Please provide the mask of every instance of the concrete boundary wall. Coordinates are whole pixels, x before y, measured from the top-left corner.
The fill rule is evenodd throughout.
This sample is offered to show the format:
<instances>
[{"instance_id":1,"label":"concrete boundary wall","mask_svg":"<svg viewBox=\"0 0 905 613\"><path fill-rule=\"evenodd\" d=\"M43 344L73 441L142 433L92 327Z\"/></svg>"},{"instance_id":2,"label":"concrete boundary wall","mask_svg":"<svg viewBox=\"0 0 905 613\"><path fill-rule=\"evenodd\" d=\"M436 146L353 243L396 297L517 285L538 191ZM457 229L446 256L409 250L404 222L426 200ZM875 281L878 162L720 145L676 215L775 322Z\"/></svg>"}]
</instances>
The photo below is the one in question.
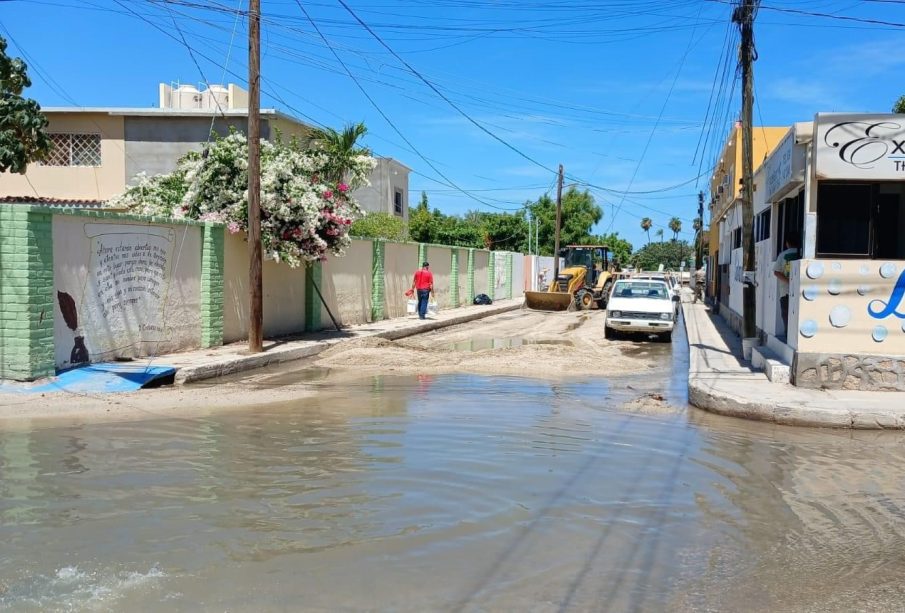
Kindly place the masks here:
<instances>
[{"instance_id":1,"label":"concrete boundary wall","mask_svg":"<svg viewBox=\"0 0 905 613\"><path fill-rule=\"evenodd\" d=\"M221 224L140 216L107 211L85 211L19 204L0 206L0 379L30 380L53 375L61 368L58 357L65 354L64 367L85 363L76 337L91 338L82 328L101 325L97 319L117 314L118 337L122 337L132 349L96 357L138 357L188 349L202 349L245 340L248 334L248 246L243 233L229 234ZM492 294L497 299L522 296L525 261L523 255L447 246L354 239L345 256L294 268L266 259L263 267L264 301L264 335L270 337L292 335L333 326L315 289L315 283L339 324L348 326L405 316L413 272L427 259L435 278L436 297L441 309L470 304L476 294ZM123 245L135 253L148 248L137 236L145 236L165 258L158 271L166 283L166 293L150 292L160 304L146 304L142 258L135 256L137 275L117 280L118 270L100 279L105 263L77 245L78 241L95 243L104 235L104 247L114 250L120 244L111 238L117 231L124 235ZM75 322L72 313L82 313L84 298L57 298L55 280L68 283L63 293L74 296L75 273L82 275L85 288L104 289L117 305L122 294L125 307L135 310L136 316L120 316L115 309L95 308L91 317ZM71 270L76 252L91 265ZM55 225L69 237L58 245L53 234ZM68 346L61 350L58 331L65 327ZM75 226L88 228L80 239L70 231ZM163 314L160 322L149 322L147 313ZM57 247L61 248L59 264L54 262ZM112 254L113 261L123 260L123 256Z\"/></svg>"}]
</instances>

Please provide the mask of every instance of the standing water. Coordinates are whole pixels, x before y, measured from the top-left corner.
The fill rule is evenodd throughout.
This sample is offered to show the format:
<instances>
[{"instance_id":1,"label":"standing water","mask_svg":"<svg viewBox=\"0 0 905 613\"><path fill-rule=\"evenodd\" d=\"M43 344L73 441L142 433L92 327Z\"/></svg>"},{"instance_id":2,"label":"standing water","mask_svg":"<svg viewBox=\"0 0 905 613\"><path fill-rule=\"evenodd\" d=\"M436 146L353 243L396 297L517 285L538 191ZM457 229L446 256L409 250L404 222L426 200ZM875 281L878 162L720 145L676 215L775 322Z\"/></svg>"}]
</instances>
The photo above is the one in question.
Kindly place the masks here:
<instances>
[{"instance_id":1,"label":"standing water","mask_svg":"<svg viewBox=\"0 0 905 613\"><path fill-rule=\"evenodd\" d=\"M638 412L623 410L627 386L590 381L556 383L498 376L374 377L345 383L320 383L317 398L183 419L72 426L11 427L0 433L0 609L19 611L93 610L142 611L401 610L614 611L683 610L790 611L901 609L905 594L901 579L905 566L905 446L897 434L804 430L719 418L681 407ZM666 399L682 404L668 383Z\"/></svg>"}]
</instances>

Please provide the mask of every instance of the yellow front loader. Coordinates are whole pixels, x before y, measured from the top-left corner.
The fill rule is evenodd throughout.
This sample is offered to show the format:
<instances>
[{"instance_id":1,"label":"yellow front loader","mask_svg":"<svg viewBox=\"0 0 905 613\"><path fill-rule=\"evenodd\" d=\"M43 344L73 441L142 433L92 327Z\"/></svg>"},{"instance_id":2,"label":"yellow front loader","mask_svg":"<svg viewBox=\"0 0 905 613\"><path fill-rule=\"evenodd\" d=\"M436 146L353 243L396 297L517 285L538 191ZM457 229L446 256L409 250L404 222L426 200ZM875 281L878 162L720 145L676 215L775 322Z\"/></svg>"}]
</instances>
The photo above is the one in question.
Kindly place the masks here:
<instances>
[{"instance_id":1,"label":"yellow front loader","mask_svg":"<svg viewBox=\"0 0 905 613\"><path fill-rule=\"evenodd\" d=\"M604 310L615 274L611 267L608 247L601 245L571 245L560 251L565 264L546 291L525 291L526 308L549 311L564 311L573 307L580 310L589 309L596 303L599 308Z\"/></svg>"}]
</instances>

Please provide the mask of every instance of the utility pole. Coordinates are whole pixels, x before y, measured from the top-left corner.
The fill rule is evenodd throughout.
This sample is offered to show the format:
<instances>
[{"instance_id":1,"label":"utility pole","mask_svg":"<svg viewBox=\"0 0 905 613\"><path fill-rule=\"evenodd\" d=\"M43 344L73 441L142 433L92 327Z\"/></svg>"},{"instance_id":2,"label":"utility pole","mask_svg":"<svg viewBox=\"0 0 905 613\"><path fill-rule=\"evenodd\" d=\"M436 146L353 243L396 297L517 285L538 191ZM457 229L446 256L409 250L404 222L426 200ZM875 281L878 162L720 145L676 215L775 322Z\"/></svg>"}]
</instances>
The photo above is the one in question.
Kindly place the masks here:
<instances>
[{"instance_id":1,"label":"utility pole","mask_svg":"<svg viewBox=\"0 0 905 613\"><path fill-rule=\"evenodd\" d=\"M740 60L742 76L742 174L743 270L753 274L755 267L755 259L753 225L753 146L752 142L753 74L754 51L753 26L758 0L741 0L733 13L733 21L739 25L741 37ZM749 283L744 282L743 299L743 338L752 338L756 336L756 296L752 278Z\"/></svg>"},{"instance_id":2,"label":"utility pole","mask_svg":"<svg viewBox=\"0 0 905 613\"><path fill-rule=\"evenodd\" d=\"M560 164L558 170L557 194L556 203L555 240L554 241L554 259L553 284L558 284L559 262L561 223L562 195L564 172L562 164Z\"/></svg>"},{"instance_id":3,"label":"utility pole","mask_svg":"<svg viewBox=\"0 0 905 613\"><path fill-rule=\"evenodd\" d=\"M260 353L263 349L263 316L261 223L260 204L260 0L249 0L249 54L248 153L248 225L250 306L249 313L249 338L248 345L250 353Z\"/></svg>"},{"instance_id":4,"label":"utility pole","mask_svg":"<svg viewBox=\"0 0 905 613\"><path fill-rule=\"evenodd\" d=\"M704 220L704 192L699 190L698 199L698 222L699 226L697 239L698 243L696 247L696 254L695 271L699 270L703 265L703 252Z\"/></svg>"}]
</instances>

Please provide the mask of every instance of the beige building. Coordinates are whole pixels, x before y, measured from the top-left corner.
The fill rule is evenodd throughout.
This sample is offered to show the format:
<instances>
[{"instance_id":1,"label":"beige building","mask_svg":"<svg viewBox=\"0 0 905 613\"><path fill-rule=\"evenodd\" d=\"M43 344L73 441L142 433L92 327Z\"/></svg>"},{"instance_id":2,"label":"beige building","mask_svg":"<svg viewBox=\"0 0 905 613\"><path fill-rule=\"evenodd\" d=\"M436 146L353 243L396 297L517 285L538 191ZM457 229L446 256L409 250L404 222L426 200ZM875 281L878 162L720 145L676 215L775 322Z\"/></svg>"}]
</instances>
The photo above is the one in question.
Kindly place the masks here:
<instances>
[{"instance_id":1,"label":"beige building","mask_svg":"<svg viewBox=\"0 0 905 613\"><path fill-rule=\"evenodd\" d=\"M199 150L212 132L225 136L232 129L244 132L247 126L248 92L233 84L224 87L213 85L203 91L189 85L172 86L160 83L158 106L149 108L85 107L48 107L43 110L49 121L48 131L55 147L49 158L41 163L31 164L25 174L0 173L0 200L75 201L100 204L121 193L140 172L152 175L171 172L180 157L192 150ZM393 212L401 203L403 217L407 218L409 169L393 159L381 159L372 177L372 185L380 187L363 194L362 204L368 210ZM306 140L312 133L312 127L275 109L261 109L261 136L266 139L298 137Z\"/></svg>"},{"instance_id":2,"label":"beige building","mask_svg":"<svg viewBox=\"0 0 905 613\"><path fill-rule=\"evenodd\" d=\"M710 184L711 197L709 209L710 227L708 269L708 294L720 303L720 313L736 326L739 326L741 309L741 279L734 281L739 264L741 243L741 188L742 166L741 123L736 123L732 129L715 166ZM752 131L753 159L755 172L787 132L788 127L769 127L755 126Z\"/></svg>"}]
</instances>

